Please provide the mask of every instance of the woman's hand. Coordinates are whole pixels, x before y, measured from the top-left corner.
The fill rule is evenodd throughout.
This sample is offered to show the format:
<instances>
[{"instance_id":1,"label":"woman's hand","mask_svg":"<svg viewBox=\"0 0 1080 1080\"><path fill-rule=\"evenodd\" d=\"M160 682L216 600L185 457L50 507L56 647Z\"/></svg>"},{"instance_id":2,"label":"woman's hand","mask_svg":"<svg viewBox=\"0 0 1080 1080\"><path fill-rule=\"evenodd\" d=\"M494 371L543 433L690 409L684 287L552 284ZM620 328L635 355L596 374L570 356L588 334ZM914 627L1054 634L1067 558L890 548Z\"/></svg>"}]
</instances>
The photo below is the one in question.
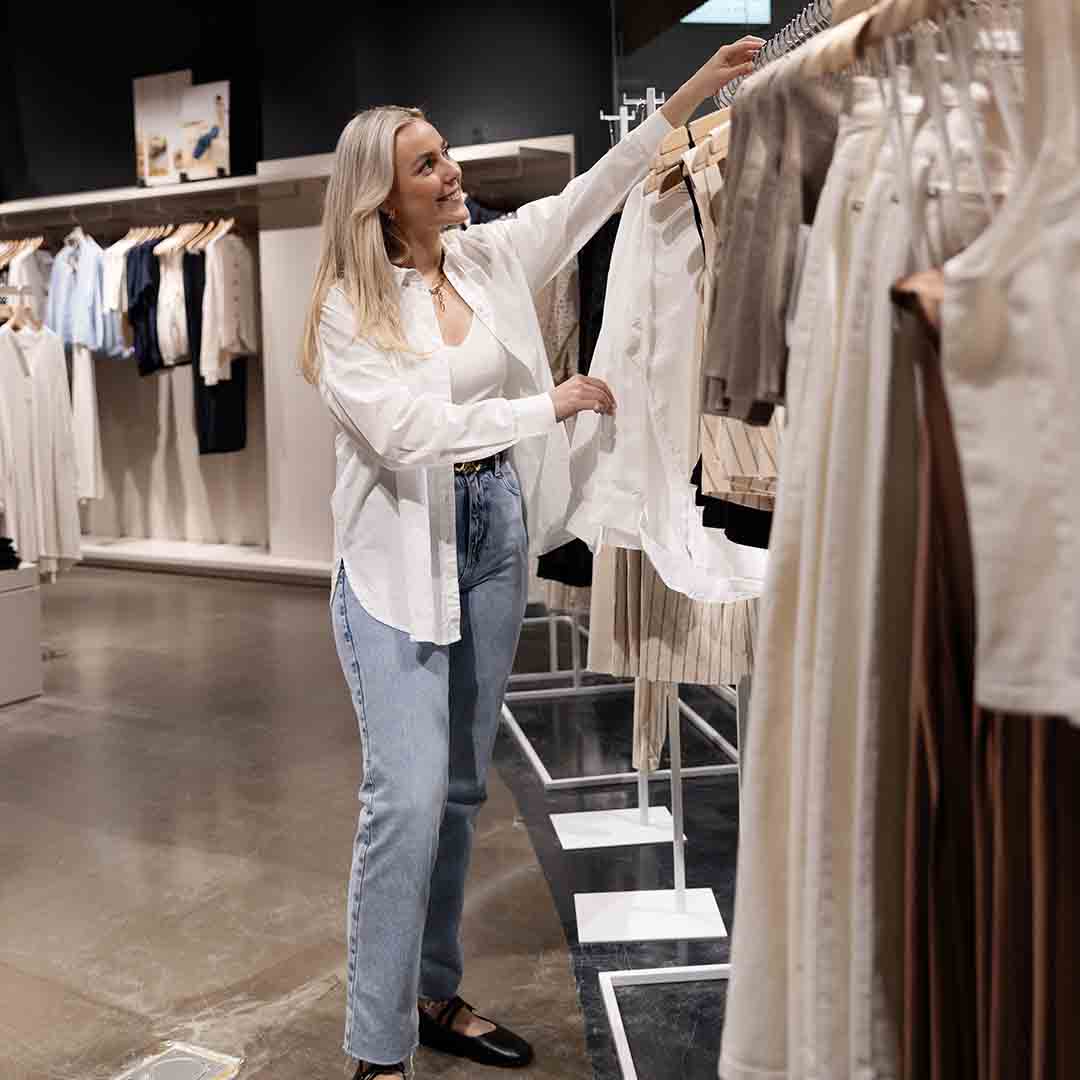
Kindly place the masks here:
<instances>
[{"instance_id":1,"label":"woman's hand","mask_svg":"<svg viewBox=\"0 0 1080 1080\"><path fill-rule=\"evenodd\" d=\"M583 411L594 411L605 414L614 414L616 407L614 397L609 387L602 380L583 375L575 375L550 391L554 404L557 421L562 421Z\"/></svg>"},{"instance_id":2,"label":"woman's hand","mask_svg":"<svg viewBox=\"0 0 1080 1080\"><path fill-rule=\"evenodd\" d=\"M734 79L751 71L758 52L766 43L763 39L748 34L734 43L722 47L681 87L664 104L661 109L669 123L676 127L684 125L700 104Z\"/></svg>"}]
</instances>

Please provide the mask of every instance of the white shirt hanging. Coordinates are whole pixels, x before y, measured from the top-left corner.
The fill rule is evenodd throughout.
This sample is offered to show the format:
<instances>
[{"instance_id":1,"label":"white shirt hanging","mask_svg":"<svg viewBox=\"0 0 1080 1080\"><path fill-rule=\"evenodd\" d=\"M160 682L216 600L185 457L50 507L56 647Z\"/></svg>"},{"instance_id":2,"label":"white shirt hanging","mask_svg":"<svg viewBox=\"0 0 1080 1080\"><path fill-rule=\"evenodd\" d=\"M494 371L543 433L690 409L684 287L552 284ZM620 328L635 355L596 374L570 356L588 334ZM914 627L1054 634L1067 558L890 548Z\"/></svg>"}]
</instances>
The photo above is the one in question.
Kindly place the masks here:
<instances>
[{"instance_id":1,"label":"white shirt hanging","mask_svg":"<svg viewBox=\"0 0 1080 1080\"><path fill-rule=\"evenodd\" d=\"M700 360L697 331L703 258L690 197L683 187L659 198L638 188L628 198L613 252L603 326L589 373L608 381L619 407L615 417L580 414L574 432L571 472L574 487L570 529L595 551L602 545L644 550L667 586L696 600L726 601L760 593L767 553L731 542L721 530L705 529L690 478L697 455L700 409Z\"/></svg>"},{"instance_id":2,"label":"white shirt hanging","mask_svg":"<svg viewBox=\"0 0 1080 1080\"><path fill-rule=\"evenodd\" d=\"M24 561L37 561L42 573L54 573L81 559L81 551L71 402L63 344L57 334L47 329L14 331L8 325L0 329L0 395L4 404L7 449L14 459L16 511L12 537Z\"/></svg>"},{"instance_id":3,"label":"white shirt hanging","mask_svg":"<svg viewBox=\"0 0 1080 1080\"><path fill-rule=\"evenodd\" d=\"M203 302L202 335L199 370L208 386L230 378L232 359L237 356L254 355L259 351L259 344L256 278L257 272L254 256L246 241L231 231L212 240L206 250L206 281Z\"/></svg>"}]
</instances>

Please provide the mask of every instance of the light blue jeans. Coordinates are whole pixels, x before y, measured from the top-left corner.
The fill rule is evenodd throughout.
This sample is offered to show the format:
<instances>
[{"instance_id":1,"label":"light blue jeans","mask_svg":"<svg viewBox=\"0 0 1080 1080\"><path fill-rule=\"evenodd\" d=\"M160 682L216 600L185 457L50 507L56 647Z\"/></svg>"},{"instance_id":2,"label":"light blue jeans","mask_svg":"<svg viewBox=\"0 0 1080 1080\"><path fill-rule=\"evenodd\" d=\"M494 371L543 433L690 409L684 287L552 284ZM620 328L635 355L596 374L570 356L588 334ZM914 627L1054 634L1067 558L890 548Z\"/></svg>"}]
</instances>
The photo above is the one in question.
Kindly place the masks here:
<instances>
[{"instance_id":1,"label":"light blue jeans","mask_svg":"<svg viewBox=\"0 0 1080 1080\"><path fill-rule=\"evenodd\" d=\"M516 473L505 456L496 469L455 476L461 639L447 647L411 641L407 634L374 620L357 601L343 567L338 572L332 606L336 647L358 718L364 766L347 908L348 965L345 1052L369 1063L390 1064L407 1059L418 1044L417 995L444 1000L457 994L464 964L459 935L475 817L486 799L486 779L527 600L527 540Z\"/></svg>"}]
</instances>

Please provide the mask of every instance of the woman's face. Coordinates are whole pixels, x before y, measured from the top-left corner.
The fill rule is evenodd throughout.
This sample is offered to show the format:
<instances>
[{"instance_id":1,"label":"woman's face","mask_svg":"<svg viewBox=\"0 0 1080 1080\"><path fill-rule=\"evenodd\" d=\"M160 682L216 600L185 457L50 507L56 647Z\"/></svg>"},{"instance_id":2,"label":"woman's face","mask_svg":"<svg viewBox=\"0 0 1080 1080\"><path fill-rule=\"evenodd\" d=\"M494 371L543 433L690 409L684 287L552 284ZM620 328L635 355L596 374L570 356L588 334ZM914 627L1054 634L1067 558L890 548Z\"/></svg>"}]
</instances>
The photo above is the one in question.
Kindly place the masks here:
<instances>
[{"instance_id":1,"label":"woman's face","mask_svg":"<svg viewBox=\"0 0 1080 1080\"><path fill-rule=\"evenodd\" d=\"M461 187L461 168L450 158L448 144L434 127L425 121L416 120L397 131L395 146L395 178L393 188L385 204L385 209L395 211L397 224L406 233L445 228L467 222L469 217Z\"/></svg>"}]
</instances>

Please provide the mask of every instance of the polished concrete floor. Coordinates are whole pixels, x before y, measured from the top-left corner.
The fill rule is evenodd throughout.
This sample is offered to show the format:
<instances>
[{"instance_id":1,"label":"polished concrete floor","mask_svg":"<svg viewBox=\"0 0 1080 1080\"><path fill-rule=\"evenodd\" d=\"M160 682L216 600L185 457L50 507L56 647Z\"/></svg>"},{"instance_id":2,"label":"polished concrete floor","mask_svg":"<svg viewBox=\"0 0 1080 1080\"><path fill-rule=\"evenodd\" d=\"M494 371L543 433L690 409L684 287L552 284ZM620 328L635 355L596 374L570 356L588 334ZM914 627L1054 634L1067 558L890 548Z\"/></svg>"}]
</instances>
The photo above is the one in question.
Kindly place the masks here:
<instances>
[{"instance_id":1,"label":"polished concrete floor","mask_svg":"<svg viewBox=\"0 0 1080 1080\"><path fill-rule=\"evenodd\" d=\"M0 710L0 1080L106 1080L174 1039L245 1057L244 1080L310 1080L351 1075L342 1051L344 891L356 815L360 764L355 722L329 634L326 591L320 589L79 569L45 592L46 695ZM588 1077L592 1072L558 892L549 889L534 846L542 815L515 751L502 739L499 770L535 801L529 823L499 775L492 778L490 804L481 819L466 917L467 997L493 1010L537 1044L536 1078ZM422 1053L419 1075L460 1079L490 1072Z\"/></svg>"}]
</instances>

